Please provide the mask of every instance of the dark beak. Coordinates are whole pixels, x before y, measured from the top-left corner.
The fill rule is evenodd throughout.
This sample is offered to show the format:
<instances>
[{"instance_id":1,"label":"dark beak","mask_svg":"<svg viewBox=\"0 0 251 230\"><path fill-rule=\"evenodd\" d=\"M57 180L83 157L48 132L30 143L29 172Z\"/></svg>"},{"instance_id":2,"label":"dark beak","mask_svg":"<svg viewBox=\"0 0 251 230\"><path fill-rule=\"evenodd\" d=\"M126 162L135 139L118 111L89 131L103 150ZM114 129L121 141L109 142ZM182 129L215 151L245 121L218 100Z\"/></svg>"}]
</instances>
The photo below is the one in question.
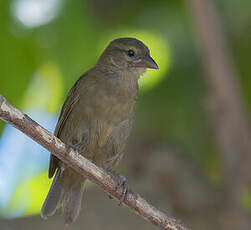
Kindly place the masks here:
<instances>
[{"instance_id":1,"label":"dark beak","mask_svg":"<svg viewBox=\"0 0 251 230\"><path fill-rule=\"evenodd\" d=\"M159 69L158 65L157 64L152 58L149 54L148 56L141 58L138 59L133 62L133 66L136 67L150 68L153 69Z\"/></svg>"}]
</instances>

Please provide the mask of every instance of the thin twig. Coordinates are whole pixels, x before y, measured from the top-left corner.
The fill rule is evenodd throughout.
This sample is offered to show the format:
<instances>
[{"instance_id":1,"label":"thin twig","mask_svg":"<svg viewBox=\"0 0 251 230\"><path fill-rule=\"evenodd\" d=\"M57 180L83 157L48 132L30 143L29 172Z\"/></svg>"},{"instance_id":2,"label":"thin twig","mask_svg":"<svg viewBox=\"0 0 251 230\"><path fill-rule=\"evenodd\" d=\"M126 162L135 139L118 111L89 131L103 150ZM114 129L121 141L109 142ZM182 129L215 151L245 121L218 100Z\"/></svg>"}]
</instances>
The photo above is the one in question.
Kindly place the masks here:
<instances>
[{"instance_id":1,"label":"thin twig","mask_svg":"<svg viewBox=\"0 0 251 230\"><path fill-rule=\"evenodd\" d=\"M24 114L8 103L4 97L0 95L0 119L10 124L18 129L51 152L62 161L67 164L80 174L87 178L99 186L110 195L118 199L122 197L123 189L116 189L116 182L103 170L79 154L72 148L66 145L60 140L38 124L25 114ZM131 194L129 193L123 203L136 213L160 228L168 230L189 230L189 228L184 226L180 221L168 216L151 205L138 194Z\"/></svg>"}]
</instances>

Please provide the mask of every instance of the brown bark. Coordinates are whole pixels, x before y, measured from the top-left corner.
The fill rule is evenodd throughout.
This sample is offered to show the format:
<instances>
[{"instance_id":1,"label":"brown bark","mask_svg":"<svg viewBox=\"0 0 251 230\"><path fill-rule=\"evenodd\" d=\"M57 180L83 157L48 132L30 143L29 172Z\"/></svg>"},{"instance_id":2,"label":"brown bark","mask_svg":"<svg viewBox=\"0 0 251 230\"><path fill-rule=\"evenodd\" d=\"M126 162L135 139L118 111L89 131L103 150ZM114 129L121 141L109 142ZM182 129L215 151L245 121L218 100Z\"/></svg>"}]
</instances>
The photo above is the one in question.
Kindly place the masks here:
<instances>
[{"instance_id":1,"label":"brown bark","mask_svg":"<svg viewBox=\"0 0 251 230\"><path fill-rule=\"evenodd\" d=\"M116 182L103 170L79 154L72 148L66 145L48 131L42 127L25 114L24 114L10 104L0 94L0 118L18 129L51 152L62 161L67 164L79 173L99 186L110 195L118 199L122 198L122 188L117 189ZM185 227L181 222L169 216L158 210L143 199L140 195L135 193L133 194L129 193L122 203L138 214L155 225L162 229L171 230L188 230L189 228Z\"/></svg>"}]
</instances>

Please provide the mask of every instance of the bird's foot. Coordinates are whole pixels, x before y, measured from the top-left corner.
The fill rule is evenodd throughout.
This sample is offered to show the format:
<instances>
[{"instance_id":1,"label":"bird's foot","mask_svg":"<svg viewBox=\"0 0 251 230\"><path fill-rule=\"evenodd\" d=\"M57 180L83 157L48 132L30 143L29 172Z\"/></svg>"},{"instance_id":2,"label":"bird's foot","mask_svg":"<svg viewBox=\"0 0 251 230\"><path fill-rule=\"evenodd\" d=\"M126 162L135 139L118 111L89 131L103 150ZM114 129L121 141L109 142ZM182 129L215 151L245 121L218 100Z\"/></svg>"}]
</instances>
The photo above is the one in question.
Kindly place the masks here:
<instances>
[{"instance_id":1,"label":"bird's foot","mask_svg":"<svg viewBox=\"0 0 251 230\"><path fill-rule=\"evenodd\" d=\"M125 199L127 195L129 192L132 193L131 189L130 189L128 184L127 181L126 177L120 174L119 174L110 168L109 168L105 171L107 171L109 175L111 175L112 178L117 182L116 189L116 190L120 188L121 186L123 190L122 196L119 201L119 205L121 205ZM110 195L109 198L112 198Z\"/></svg>"},{"instance_id":2,"label":"bird's foot","mask_svg":"<svg viewBox=\"0 0 251 230\"><path fill-rule=\"evenodd\" d=\"M84 152L86 147L86 144L83 142L79 142L81 143L74 143L76 144L69 143L67 144L68 146L69 147L73 149L73 150L78 152L79 153Z\"/></svg>"}]
</instances>

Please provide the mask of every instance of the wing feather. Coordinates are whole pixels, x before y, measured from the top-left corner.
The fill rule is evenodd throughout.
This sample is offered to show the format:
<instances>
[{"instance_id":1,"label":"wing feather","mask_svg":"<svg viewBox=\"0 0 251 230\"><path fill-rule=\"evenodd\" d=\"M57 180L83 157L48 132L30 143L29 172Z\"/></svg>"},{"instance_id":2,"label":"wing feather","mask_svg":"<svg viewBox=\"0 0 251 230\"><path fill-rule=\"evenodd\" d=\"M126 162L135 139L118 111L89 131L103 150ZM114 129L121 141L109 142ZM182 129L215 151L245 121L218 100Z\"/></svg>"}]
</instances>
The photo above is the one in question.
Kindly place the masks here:
<instances>
[{"instance_id":1,"label":"wing feather","mask_svg":"<svg viewBox=\"0 0 251 230\"><path fill-rule=\"evenodd\" d=\"M54 135L60 139L61 134L66 122L67 122L68 118L71 113L73 109L75 104L79 101L79 95L78 97L76 93L77 91L79 82L82 78L86 76L86 73L79 78L71 89L62 107L58 122L55 129L54 134ZM51 153L50 157L50 161L48 174L49 178L53 177L54 174L59 165L59 159L53 155Z\"/></svg>"}]
</instances>

